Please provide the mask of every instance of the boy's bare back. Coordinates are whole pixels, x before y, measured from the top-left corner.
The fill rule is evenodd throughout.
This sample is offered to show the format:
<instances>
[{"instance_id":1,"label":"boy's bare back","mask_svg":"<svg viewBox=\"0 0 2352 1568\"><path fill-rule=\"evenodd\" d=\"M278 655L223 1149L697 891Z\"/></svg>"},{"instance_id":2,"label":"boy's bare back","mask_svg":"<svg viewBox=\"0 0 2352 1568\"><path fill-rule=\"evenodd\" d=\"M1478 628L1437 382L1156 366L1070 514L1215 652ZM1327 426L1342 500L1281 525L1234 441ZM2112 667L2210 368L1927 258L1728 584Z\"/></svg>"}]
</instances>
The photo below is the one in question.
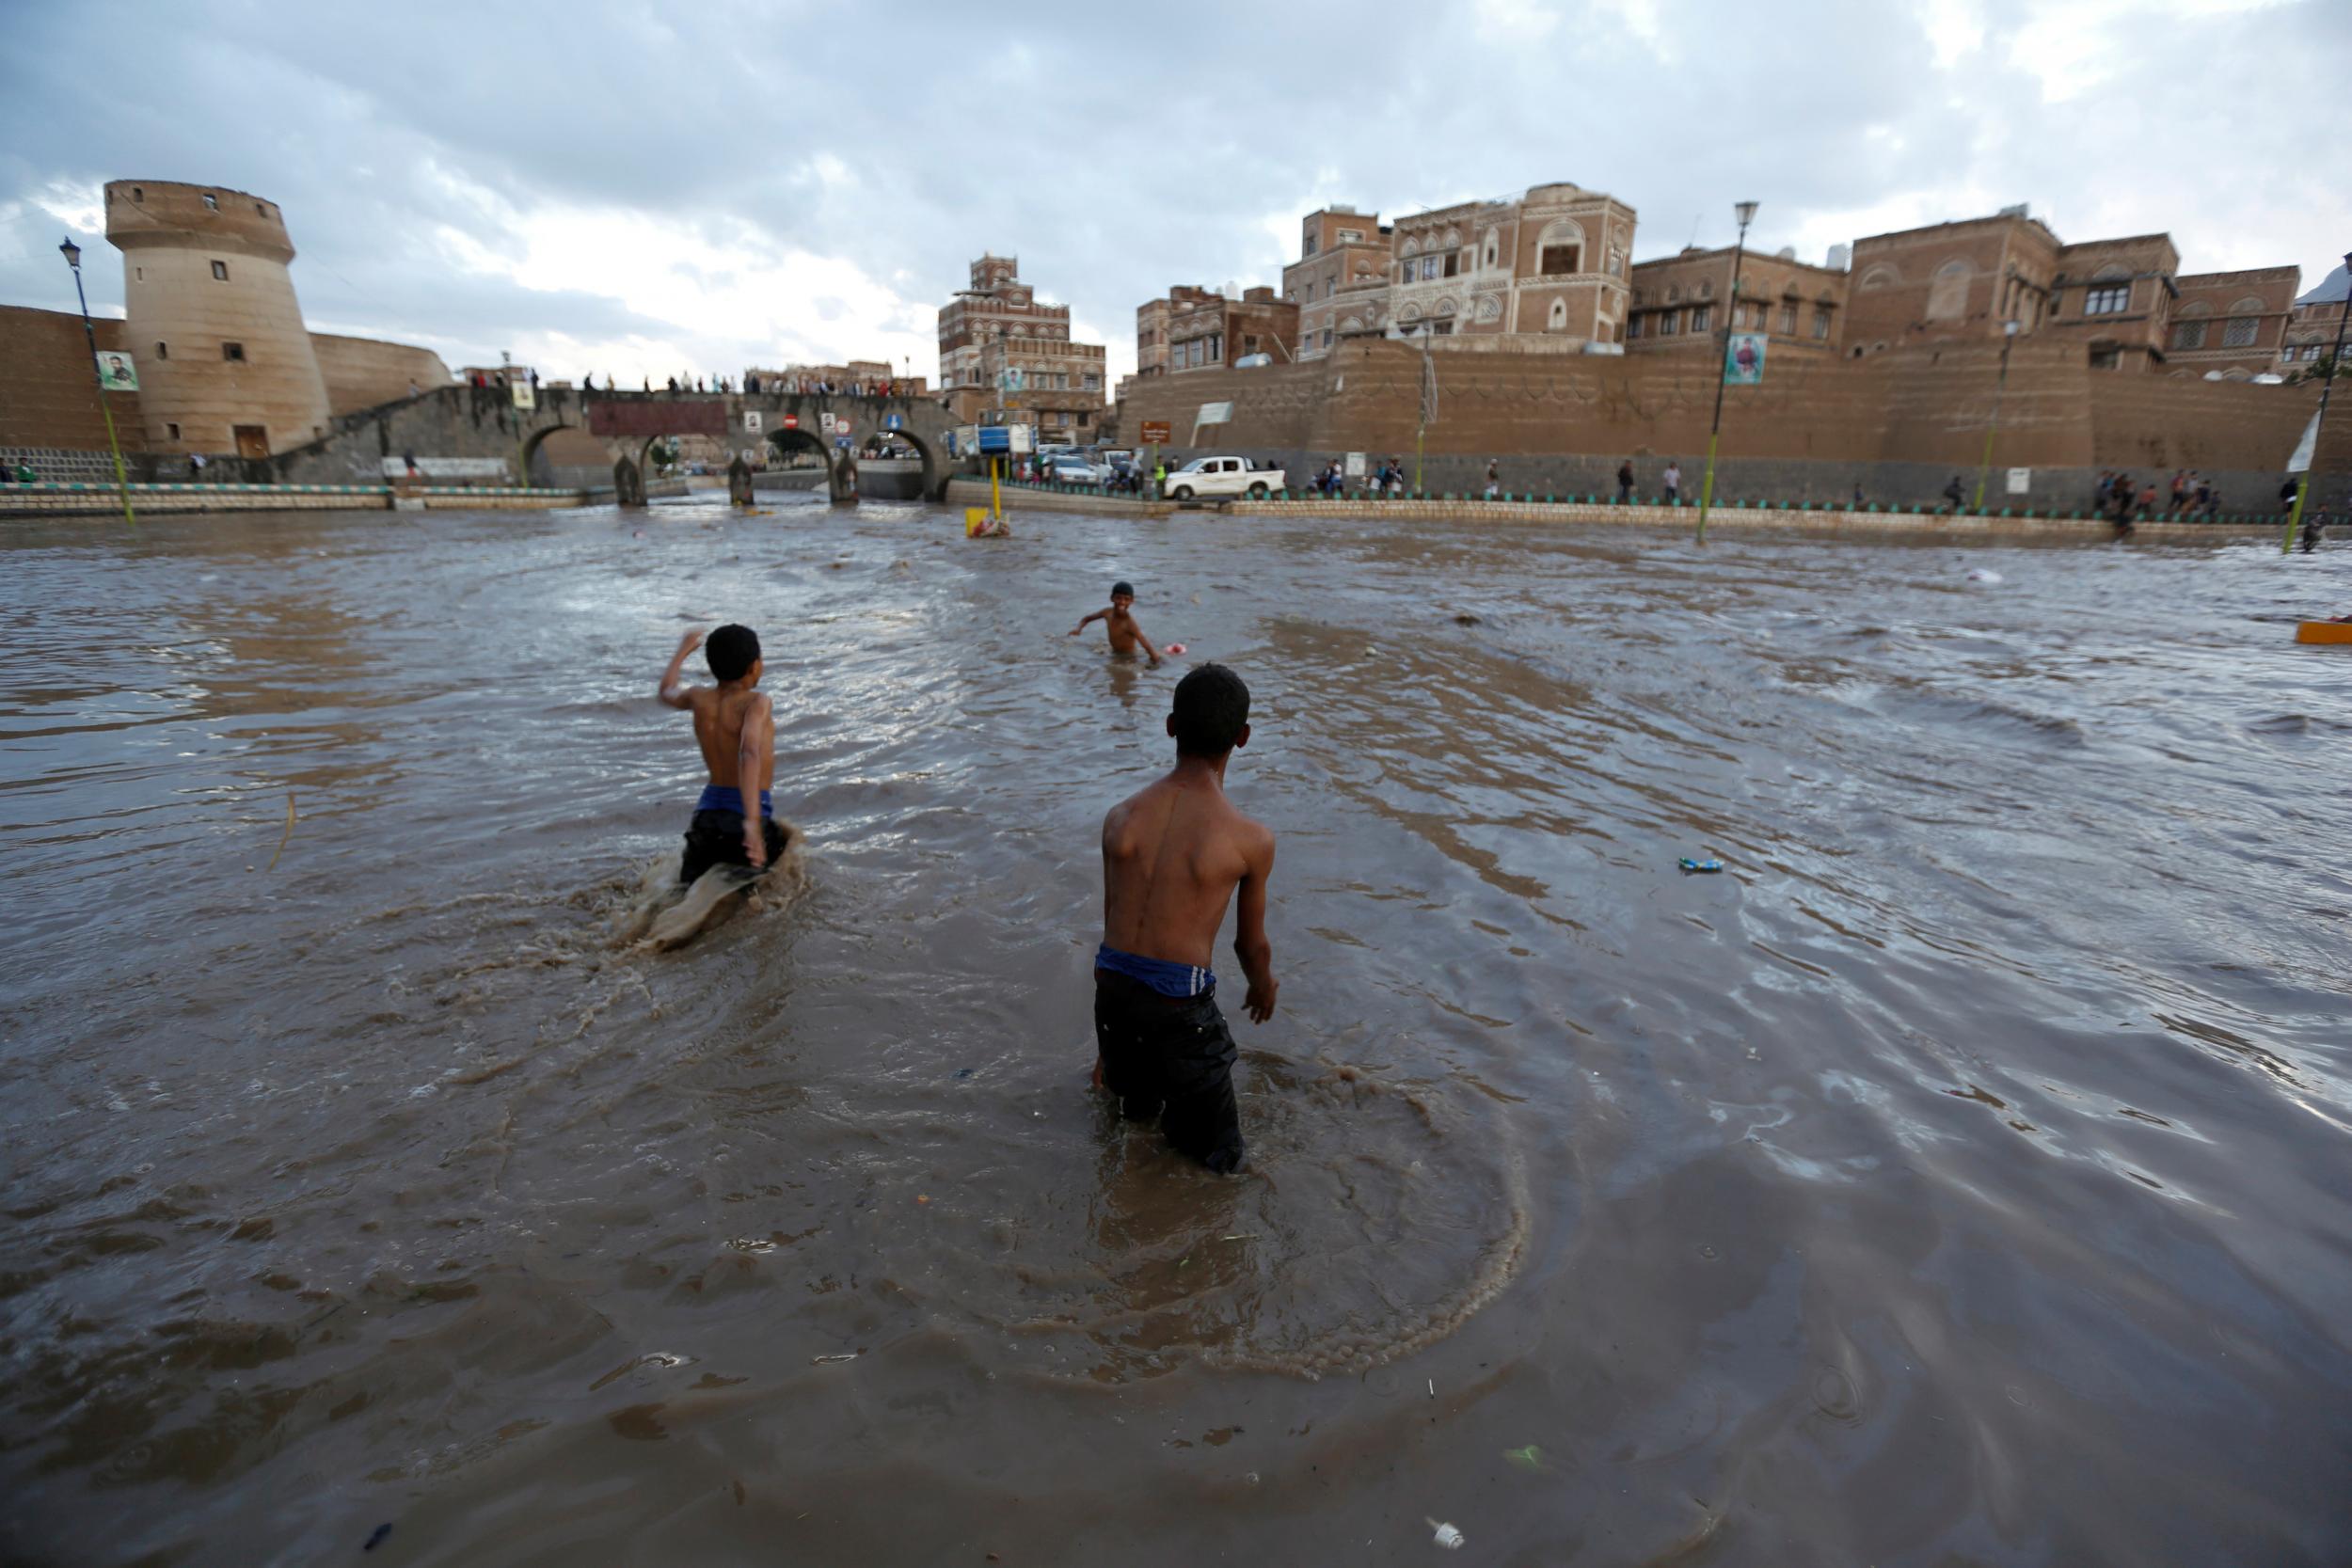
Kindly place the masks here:
<instances>
[{"instance_id":1,"label":"boy's bare back","mask_svg":"<svg viewBox=\"0 0 2352 1568\"><path fill-rule=\"evenodd\" d=\"M1110 946L1142 957L1210 969L1218 930L1237 887L1242 898L1235 942L1250 984L1245 1006L1259 1022L1273 1012L1275 982L1263 969L1264 899L1276 850L1272 832L1233 808L1214 773L1181 767L1110 810L1102 830L1105 895L1104 941Z\"/></svg>"},{"instance_id":2,"label":"boy's bare back","mask_svg":"<svg viewBox=\"0 0 2352 1568\"><path fill-rule=\"evenodd\" d=\"M739 787L743 730L748 721L757 726L770 716L770 700L763 691L695 686L684 693L692 720L697 741L712 784ZM768 744L755 747L757 776L756 790L771 789L774 762L771 737Z\"/></svg>"}]
</instances>

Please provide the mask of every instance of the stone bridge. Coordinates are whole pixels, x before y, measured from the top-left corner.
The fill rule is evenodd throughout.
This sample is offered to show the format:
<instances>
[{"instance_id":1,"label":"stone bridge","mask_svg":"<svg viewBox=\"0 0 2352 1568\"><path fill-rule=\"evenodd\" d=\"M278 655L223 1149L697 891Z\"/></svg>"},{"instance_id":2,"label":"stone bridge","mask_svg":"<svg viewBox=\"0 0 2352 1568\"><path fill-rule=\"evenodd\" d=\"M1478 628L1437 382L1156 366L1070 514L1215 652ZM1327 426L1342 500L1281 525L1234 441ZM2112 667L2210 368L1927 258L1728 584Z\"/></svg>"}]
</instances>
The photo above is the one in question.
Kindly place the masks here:
<instances>
[{"instance_id":1,"label":"stone bridge","mask_svg":"<svg viewBox=\"0 0 2352 1568\"><path fill-rule=\"evenodd\" d=\"M544 443L562 431L575 451L583 437L598 446L612 466L612 484L623 501L642 501L649 450L656 441L690 436L708 436L738 456L764 451L771 462L805 452L824 461L834 499L853 499L858 492L854 452L879 435L901 436L921 457L920 496L940 499L954 467L946 439L956 421L944 404L927 397L761 392L757 393L629 392L540 387L533 409L516 408L508 388L452 386L335 419L322 438L250 465L256 481L289 483L382 483L390 459L396 478L406 458L502 462L509 483L528 483L549 472Z\"/></svg>"}]
</instances>

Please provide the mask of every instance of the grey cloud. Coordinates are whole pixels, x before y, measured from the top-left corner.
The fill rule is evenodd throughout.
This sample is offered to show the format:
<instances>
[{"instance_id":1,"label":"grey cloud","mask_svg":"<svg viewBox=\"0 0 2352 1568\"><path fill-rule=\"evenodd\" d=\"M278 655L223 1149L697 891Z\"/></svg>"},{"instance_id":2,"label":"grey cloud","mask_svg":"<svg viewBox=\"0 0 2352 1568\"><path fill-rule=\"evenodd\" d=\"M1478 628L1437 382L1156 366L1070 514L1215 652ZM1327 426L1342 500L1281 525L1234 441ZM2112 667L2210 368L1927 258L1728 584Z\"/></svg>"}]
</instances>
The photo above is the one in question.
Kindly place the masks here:
<instances>
[{"instance_id":1,"label":"grey cloud","mask_svg":"<svg viewBox=\"0 0 2352 1568\"><path fill-rule=\"evenodd\" d=\"M1067 27L927 0L866 15L797 3L660 9L611 0L564 5L99 3L22 11L0 76L0 204L50 184L131 174L224 182L283 202L303 253L295 277L311 314L391 335L479 336L485 353L517 327L676 339L656 301L543 294L446 270L431 233L441 224L499 243L443 171L525 213L547 204L632 209L675 229L689 252L701 234L849 260L911 302L866 324L835 320L810 299L807 339L856 353L859 334L928 323L981 249L1017 252L1035 284L1119 337L1137 305L1175 282L1275 282L1289 245L1263 227L1327 198L1396 213L1562 178L1613 192L1640 211L1639 256L1729 241L1733 198L1764 202L1755 238L1772 246L1831 216L1909 197L1938 216L2026 199L2071 236L2170 229L2189 266L2298 261L2314 280L2333 258L2327 218L2341 209L2306 117L2271 109L2331 102L2352 39L2352 8L2312 0L2234 15L2128 20L2116 26L2112 80L2056 104L2012 48L2027 0L1984 0L1985 42L1945 72L1913 8L1868 0L1757 8L1706 0L1656 0L1657 49L1612 4L1560 4L1546 26L1483 32L1471 6L1201 4L1181 13L1107 7ZM47 219L22 216L0 232L0 299L37 304L57 293ZM83 72L25 63L73 60L87 38L136 32L144 47L108 56L103 113ZM120 292L99 267L102 307Z\"/></svg>"}]
</instances>

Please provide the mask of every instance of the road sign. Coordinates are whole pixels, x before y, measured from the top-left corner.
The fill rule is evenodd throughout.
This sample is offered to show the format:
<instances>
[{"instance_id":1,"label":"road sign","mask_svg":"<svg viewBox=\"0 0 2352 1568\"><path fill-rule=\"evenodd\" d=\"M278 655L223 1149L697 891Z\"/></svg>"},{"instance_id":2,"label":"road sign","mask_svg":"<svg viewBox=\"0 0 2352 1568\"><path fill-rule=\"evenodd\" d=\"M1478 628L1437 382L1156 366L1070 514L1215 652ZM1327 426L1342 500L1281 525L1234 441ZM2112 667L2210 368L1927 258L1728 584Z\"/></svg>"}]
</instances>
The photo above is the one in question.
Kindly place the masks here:
<instances>
[{"instance_id":1,"label":"road sign","mask_svg":"<svg viewBox=\"0 0 2352 1568\"><path fill-rule=\"evenodd\" d=\"M1172 431L1170 423L1167 421L1145 420L1140 422L1140 439L1146 444L1172 445Z\"/></svg>"},{"instance_id":2,"label":"road sign","mask_svg":"<svg viewBox=\"0 0 2352 1568\"><path fill-rule=\"evenodd\" d=\"M800 423L799 416L793 414L784 414L781 420L782 428L788 430L798 430Z\"/></svg>"},{"instance_id":3,"label":"road sign","mask_svg":"<svg viewBox=\"0 0 2352 1568\"><path fill-rule=\"evenodd\" d=\"M850 437L846 435L836 436L835 441L836 448L845 451L850 449L852 442Z\"/></svg>"},{"instance_id":4,"label":"road sign","mask_svg":"<svg viewBox=\"0 0 2352 1568\"><path fill-rule=\"evenodd\" d=\"M904 416L895 413L884 415L883 423L885 429L895 431L902 429L904 425Z\"/></svg>"},{"instance_id":5,"label":"road sign","mask_svg":"<svg viewBox=\"0 0 2352 1568\"><path fill-rule=\"evenodd\" d=\"M984 454L1000 454L1012 452L1010 426L982 426L977 431L977 451Z\"/></svg>"}]
</instances>

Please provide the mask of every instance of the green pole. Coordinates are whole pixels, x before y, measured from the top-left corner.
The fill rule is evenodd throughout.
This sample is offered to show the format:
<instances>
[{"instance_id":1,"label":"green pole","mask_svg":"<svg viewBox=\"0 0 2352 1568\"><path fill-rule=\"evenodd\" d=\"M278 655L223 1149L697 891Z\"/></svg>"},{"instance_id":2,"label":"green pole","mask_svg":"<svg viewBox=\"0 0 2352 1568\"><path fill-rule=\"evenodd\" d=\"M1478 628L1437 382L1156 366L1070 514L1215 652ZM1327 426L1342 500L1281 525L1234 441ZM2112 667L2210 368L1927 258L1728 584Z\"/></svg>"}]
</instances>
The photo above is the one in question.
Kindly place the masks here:
<instances>
[{"instance_id":1,"label":"green pole","mask_svg":"<svg viewBox=\"0 0 2352 1568\"><path fill-rule=\"evenodd\" d=\"M2338 331L2330 356L2320 401L2313 420L2313 463L2317 462L2317 447L2344 341L2347 319L2352 319L2352 288L2348 288L2344 309L2340 311ZM2308 465L2298 482L2296 499L2289 515L2281 546L2282 553L2291 553L2300 522L2309 487L2309 468ZM2346 254L2346 267L2352 270L2352 254Z\"/></svg>"},{"instance_id":2,"label":"green pole","mask_svg":"<svg viewBox=\"0 0 2352 1568\"><path fill-rule=\"evenodd\" d=\"M127 486L127 476L119 449L119 439L106 399L103 375L99 371L93 326L87 309L80 265L80 250L69 239L60 247L74 277L99 404L107 433L122 511L127 524L135 527L135 520Z\"/></svg>"},{"instance_id":3,"label":"green pole","mask_svg":"<svg viewBox=\"0 0 2352 1568\"><path fill-rule=\"evenodd\" d=\"M2005 332L1994 402L1988 424L1980 463L1979 476L1976 490L1973 511L1981 515L1997 422L2004 393L2010 348L2017 331L2017 325L2013 321L2005 323Z\"/></svg>"},{"instance_id":4,"label":"green pole","mask_svg":"<svg viewBox=\"0 0 2352 1568\"><path fill-rule=\"evenodd\" d=\"M1744 260L1744 235L1754 216L1757 204L1752 201L1739 203L1736 212L1739 222L1739 232L1728 298L1725 303L1726 315L1716 363L1717 392L1709 437L1695 538L1697 544L1704 546L1707 518L1711 505L1715 463L1724 402L1729 341L1737 317L1740 268Z\"/></svg>"}]
</instances>

